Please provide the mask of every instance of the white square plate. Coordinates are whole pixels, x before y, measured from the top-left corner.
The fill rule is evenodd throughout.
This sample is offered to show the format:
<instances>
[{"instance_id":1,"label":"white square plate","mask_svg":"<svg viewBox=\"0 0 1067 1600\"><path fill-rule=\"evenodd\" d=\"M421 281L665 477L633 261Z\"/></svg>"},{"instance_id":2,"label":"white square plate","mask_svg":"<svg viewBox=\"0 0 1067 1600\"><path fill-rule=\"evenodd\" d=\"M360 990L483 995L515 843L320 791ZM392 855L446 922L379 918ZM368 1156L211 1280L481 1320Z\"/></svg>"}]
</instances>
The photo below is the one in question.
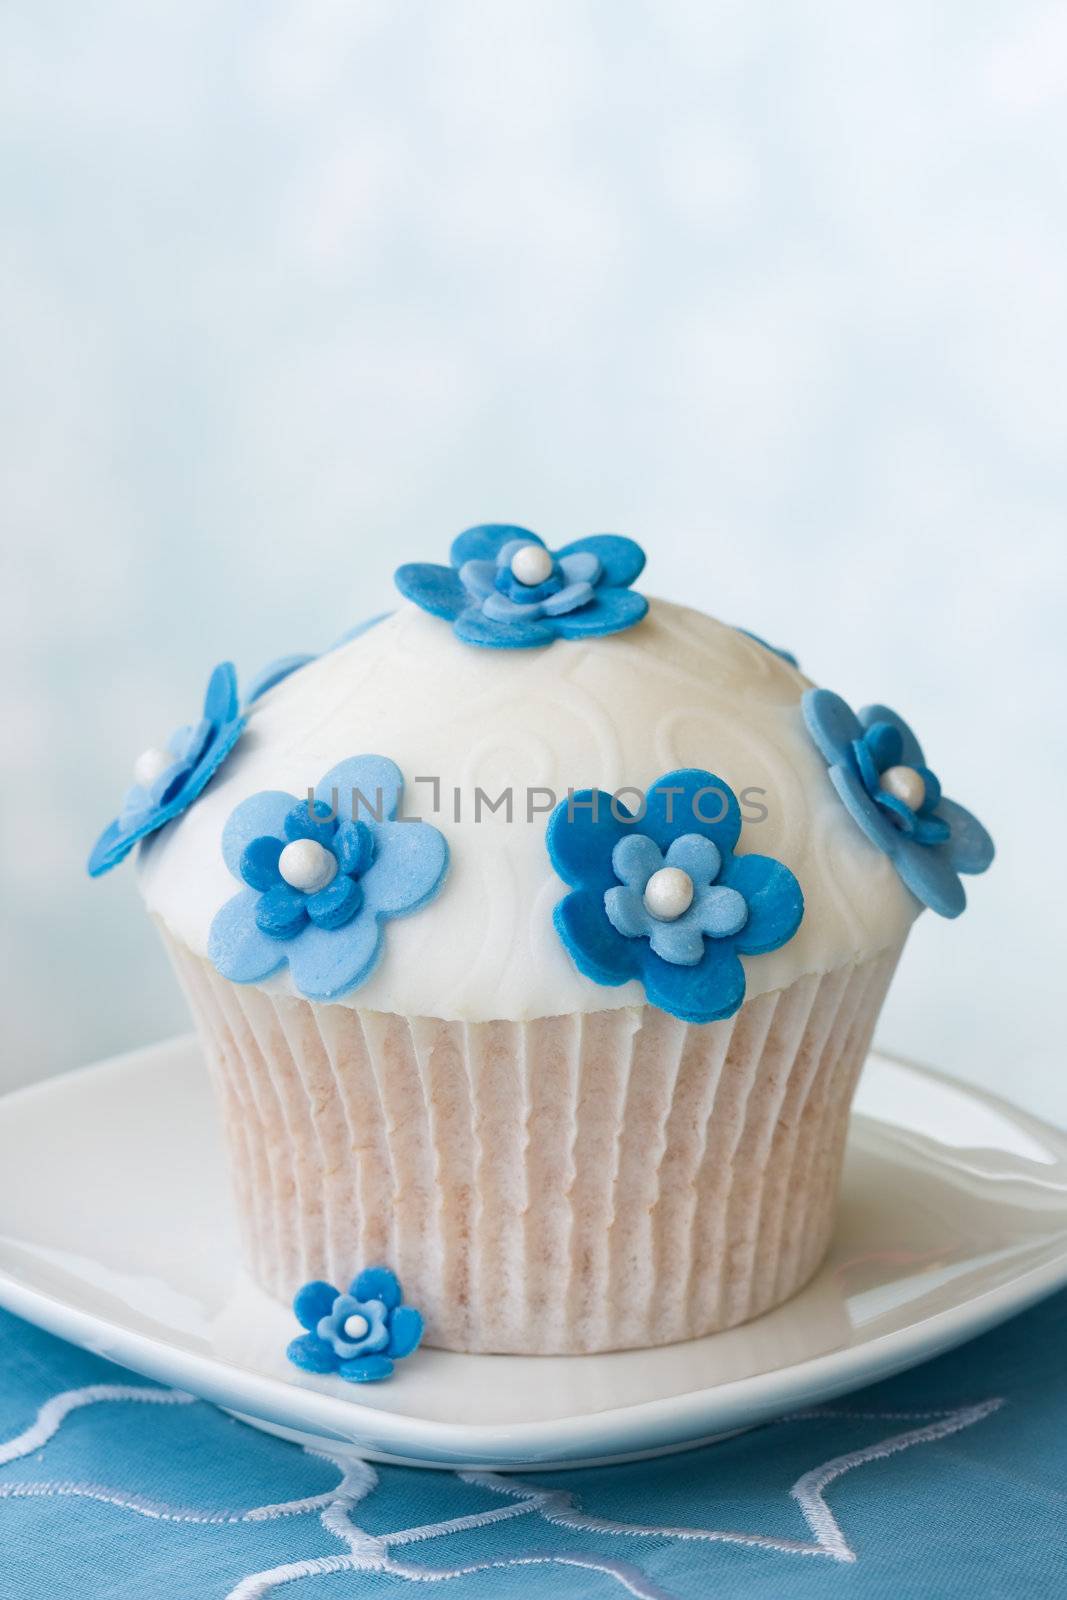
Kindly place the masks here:
<instances>
[{"instance_id":1,"label":"white square plate","mask_svg":"<svg viewBox=\"0 0 1067 1600\"><path fill-rule=\"evenodd\" d=\"M230 1196L206 1073L195 1041L180 1038L0 1098L0 1303L35 1323L138 1371L209 1399L255 1423L311 1444L325 1440L364 1456L430 1466L520 1468L624 1459L686 1447L890 1375L973 1336L1067 1282L1067 1136L1000 1101L924 1069L874 1054L867 1063L851 1128L837 1234L816 1280L786 1305L739 1329L663 1349L581 1357L469 1356L422 1349L389 1383L361 1388L296 1372L283 1357L296 1320L240 1277Z\"/></svg>"}]
</instances>

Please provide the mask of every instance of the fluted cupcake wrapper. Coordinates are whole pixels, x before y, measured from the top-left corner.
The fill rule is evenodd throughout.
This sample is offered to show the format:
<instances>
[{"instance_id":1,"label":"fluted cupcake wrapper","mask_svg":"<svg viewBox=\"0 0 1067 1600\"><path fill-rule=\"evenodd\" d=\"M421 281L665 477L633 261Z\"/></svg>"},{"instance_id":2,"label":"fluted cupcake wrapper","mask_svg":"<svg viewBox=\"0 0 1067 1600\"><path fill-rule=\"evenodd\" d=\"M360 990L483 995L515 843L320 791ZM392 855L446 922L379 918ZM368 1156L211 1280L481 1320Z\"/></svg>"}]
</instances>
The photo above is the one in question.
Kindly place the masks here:
<instances>
[{"instance_id":1,"label":"fluted cupcake wrapper","mask_svg":"<svg viewBox=\"0 0 1067 1600\"><path fill-rule=\"evenodd\" d=\"M226 1127L247 1265L259 1285L283 1301L309 1278L344 1283L365 1264L390 1265L425 1318L427 1343L455 1350L552 1354L653 1346L705 1334L753 1318L795 1293L815 1272L829 1243L852 1094L900 949L748 1001L731 1020L693 1027L649 1006L514 1022L463 1023L323 1005L230 983L164 933L206 1047Z\"/></svg>"}]
</instances>

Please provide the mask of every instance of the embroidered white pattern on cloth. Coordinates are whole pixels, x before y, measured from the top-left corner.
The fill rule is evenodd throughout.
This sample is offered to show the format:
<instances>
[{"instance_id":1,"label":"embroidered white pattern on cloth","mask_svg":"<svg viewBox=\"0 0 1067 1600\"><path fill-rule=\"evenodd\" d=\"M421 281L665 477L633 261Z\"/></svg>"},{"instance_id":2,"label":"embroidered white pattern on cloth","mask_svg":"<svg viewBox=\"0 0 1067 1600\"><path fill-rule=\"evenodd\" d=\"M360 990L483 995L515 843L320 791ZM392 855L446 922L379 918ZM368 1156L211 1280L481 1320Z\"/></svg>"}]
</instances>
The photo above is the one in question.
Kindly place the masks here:
<instances>
[{"instance_id":1,"label":"embroidered white pattern on cloth","mask_svg":"<svg viewBox=\"0 0 1067 1600\"><path fill-rule=\"evenodd\" d=\"M209 1525L258 1522L317 1513L323 1528L346 1548L336 1554L299 1559L242 1577L226 1600L260 1600L281 1586L309 1577L344 1571L385 1574L415 1582L436 1582L496 1569L551 1565L581 1568L601 1573L638 1600L675 1600L632 1562L579 1551L523 1553L448 1566L416 1565L397 1553L414 1544L464 1534L526 1516L572 1532L747 1546L776 1554L855 1562L857 1558L825 1497L828 1486L853 1469L962 1431L992 1415L1005 1402L997 1398L954 1409L915 1412L818 1409L784 1416L771 1426L840 1419L911 1424L865 1447L831 1458L798 1477L790 1492L812 1534L810 1541L727 1529L630 1523L597 1516L581 1509L573 1493L490 1472L458 1472L459 1481L501 1497L506 1503L492 1509L379 1534L367 1533L353 1519L353 1511L378 1485L378 1474L368 1463L313 1449L306 1453L334 1464L341 1477L335 1488L317 1494L242 1510L203 1510L174 1506L134 1492L88 1482L64 1481L0 1482L0 1499L73 1497L99 1501L146 1518ZM61 1392L41 1406L33 1424L0 1447L0 1466L41 1451L74 1411L105 1402L176 1406L195 1404L195 1397L176 1391L123 1384L99 1384Z\"/></svg>"}]
</instances>

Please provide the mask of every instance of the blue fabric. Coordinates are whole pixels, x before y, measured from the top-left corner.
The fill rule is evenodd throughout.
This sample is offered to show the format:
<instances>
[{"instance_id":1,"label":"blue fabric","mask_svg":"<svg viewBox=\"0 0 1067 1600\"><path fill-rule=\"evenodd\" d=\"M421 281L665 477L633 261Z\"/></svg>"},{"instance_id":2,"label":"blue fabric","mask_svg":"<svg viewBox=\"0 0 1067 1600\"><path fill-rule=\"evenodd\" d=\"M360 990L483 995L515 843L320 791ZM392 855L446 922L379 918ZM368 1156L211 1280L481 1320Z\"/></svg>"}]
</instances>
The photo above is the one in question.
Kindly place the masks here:
<instances>
[{"instance_id":1,"label":"blue fabric","mask_svg":"<svg viewBox=\"0 0 1067 1600\"><path fill-rule=\"evenodd\" d=\"M353 1570L349 1547L329 1528L340 1472L331 1462L242 1425L202 1402L178 1403L140 1378L0 1312L0 1595L8 1600L247 1600L266 1593L281 1600L416 1600L418 1572L480 1568L443 1580L433 1592L443 1600L706 1600L710 1595L775 1600L888 1600L1062 1593L1067 1562L1064 1473L1067 1426L1067 1292L956 1352L801 1417L775 1423L697 1451L625 1466L464 1482L452 1473L385 1467L355 1469L347 1485L350 1521L366 1533L364 1570ZM74 1409L45 1443L28 1439L14 1460L4 1454L55 1395L89 1385L122 1385L158 1401L102 1400ZM395 1542L398 1532L510 1508L514 1516ZM278 1589L253 1585L253 1575L316 1561L329 1564ZM326 1503L289 1514L247 1518L248 1511L321 1494ZM821 1503L819 1541L802 1512ZM575 1515L616 1524L571 1528ZM525 1510L532 1495L553 1495Z\"/></svg>"}]
</instances>

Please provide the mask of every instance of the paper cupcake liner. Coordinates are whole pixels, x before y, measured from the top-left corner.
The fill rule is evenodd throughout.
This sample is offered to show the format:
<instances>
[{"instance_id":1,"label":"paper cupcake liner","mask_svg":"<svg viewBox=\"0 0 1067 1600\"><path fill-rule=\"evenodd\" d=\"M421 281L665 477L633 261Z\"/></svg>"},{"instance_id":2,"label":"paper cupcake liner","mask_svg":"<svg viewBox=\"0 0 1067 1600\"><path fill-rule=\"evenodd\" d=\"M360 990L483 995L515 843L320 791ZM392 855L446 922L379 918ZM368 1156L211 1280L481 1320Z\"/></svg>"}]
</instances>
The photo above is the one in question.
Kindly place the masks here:
<instances>
[{"instance_id":1,"label":"paper cupcake liner","mask_svg":"<svg viewBox=\"0 0 1067 1600\"><path fill-rule=\"evenodd\" d=\"M390 1265L426 1319L426 1343L460 1351L554 1354L655 1346L720 1330L757 1316L795 1293L815 1272L829 1244L852 1095L899 950L751 999L730 1020L692 1027L650 1006L514 1022L462 1023L322 1005L234 984L164 935L206 1046L228 1139L245 1256L254 1280L281 1301L314 1277L344 1285L364 1265Z\"/></svg>"}]
</instances>

